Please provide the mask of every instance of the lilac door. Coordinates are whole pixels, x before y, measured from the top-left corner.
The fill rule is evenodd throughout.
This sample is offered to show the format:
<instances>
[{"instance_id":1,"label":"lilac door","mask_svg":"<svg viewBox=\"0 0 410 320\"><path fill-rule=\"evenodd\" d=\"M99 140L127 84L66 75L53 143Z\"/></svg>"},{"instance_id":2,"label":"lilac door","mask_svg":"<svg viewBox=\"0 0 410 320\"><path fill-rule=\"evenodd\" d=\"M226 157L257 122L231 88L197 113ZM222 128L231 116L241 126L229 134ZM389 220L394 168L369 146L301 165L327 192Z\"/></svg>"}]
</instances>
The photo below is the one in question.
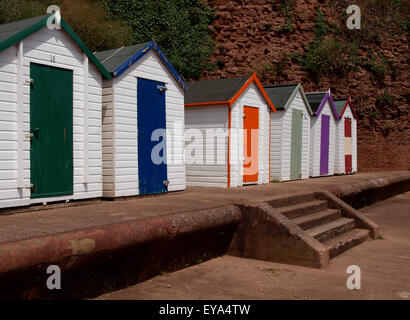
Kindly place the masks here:
<instances>
[{"instance_id":1,"label":"lilac door","mask_svg":"<svg viewBox=\"0 0 410 320\"><path fill-rule=\"evenodd\" d=\"M320 175L327 175L329 172L329 146L330 124L330 116L326 115L322 115L321 122L321 137L320 158Z\"/></svg>"}]
</instances>

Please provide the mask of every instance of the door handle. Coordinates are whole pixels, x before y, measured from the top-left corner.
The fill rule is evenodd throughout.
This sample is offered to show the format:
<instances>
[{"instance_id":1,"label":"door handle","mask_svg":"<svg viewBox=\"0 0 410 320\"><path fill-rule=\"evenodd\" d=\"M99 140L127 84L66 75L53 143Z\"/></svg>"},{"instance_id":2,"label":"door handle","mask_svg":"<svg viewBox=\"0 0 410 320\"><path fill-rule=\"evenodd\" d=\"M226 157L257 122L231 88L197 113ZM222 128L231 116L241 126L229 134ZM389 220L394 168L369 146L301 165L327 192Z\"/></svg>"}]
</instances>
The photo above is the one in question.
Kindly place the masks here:
<instances>
[{"instance_id":1,"label":"door handle","mask_svg":"<svg viewBox=\"0 0 410 320\"><path fill-rule=\"evenodd\" d=\"M39 137L39 130L41 129L37 128L32 128L30 132L30 133L38 139Z\"/></svg>"}]
</instances>

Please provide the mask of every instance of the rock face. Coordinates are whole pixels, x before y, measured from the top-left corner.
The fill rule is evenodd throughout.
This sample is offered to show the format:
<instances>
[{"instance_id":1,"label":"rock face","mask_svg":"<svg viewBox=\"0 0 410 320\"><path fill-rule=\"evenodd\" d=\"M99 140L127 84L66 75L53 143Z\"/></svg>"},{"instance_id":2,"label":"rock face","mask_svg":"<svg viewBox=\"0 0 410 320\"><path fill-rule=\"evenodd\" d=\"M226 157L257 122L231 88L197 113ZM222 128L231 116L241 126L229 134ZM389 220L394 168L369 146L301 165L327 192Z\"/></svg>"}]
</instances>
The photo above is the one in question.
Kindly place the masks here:
<instances>
[{"instance_id":1,"label":"rock face","mask_svg":"<svg viewBox=\"0 0 410 320\"><path fill-rule=\"evenodd\" d=\"M406 33L397 28L396 32L387 31L381 26L379 40L362 41L358 49L358 58L365 58L368 53L382 54L389 62L385 80L379 81L371 71L363 65L341 77L334 74L322 74L318 83L296 60L288 57L293 54L304 52L304 48L315 38L315 21L319 8L327 19L349 34L342 15L346 10L348 1L338 0L327 1L307 0L252 0L232 1L215 0L208 2L215 10L215 19L211 27L216 46L213 58L218 70L203 72L202 79L237 76L257 72L263 84L302 82L305 91L324 91L330 87L335 98L345 98L350 95L359 117L358 126L358 165L360 171L371 170L410 170L410 111L409 100L410 96L408 39ZM291 21L292 32L280 32L279 29L286 24L282 8L285 2L294 2L289 12L294 15ZM366 12L362 12L362 30L350 32L369 32L366 28ZM386 93L390 96L384 104L382 98ZM367 1L358 0L359 4Z\"/></svg>"}]
</instances>

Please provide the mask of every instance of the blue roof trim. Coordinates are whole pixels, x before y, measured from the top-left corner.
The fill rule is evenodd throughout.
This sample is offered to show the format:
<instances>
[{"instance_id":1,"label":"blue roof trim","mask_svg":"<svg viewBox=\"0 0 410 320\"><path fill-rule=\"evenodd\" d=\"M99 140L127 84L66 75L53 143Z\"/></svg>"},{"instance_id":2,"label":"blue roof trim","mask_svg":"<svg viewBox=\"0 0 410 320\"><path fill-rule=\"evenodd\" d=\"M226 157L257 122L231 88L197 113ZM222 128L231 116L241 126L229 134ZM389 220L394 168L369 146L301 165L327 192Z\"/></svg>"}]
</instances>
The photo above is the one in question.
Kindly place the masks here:
<instances>
[{"instance_id":1,"label":"blue roof trim","mask_svg":"<svg viewBox=\"0 0 410 320\"><path fill-rule=\"evenodd\" d=\"M187 85L183 78L180 76L167 59L154 40L153 40L143 48L139 51L131 58L116 69L113 73L115 77L119 77L123 73L152 49L154 49L159 57L163 62L169 70L180 86L183 90L187 91Z\"/></svg>"},{"instance_id":2,"label":"blue roof trim","mask_svg":"<svg viewBox=\"0 0 410 320\"><path fill-rule=\"evenodd\" d=\"M154 50L156 51L158 55L168 68L169 70L175 78L180 86L186 91L188 88L186 83L184 80L178 73L167 59L155 41L153 41Z\"/></svg>"}]
</instances>

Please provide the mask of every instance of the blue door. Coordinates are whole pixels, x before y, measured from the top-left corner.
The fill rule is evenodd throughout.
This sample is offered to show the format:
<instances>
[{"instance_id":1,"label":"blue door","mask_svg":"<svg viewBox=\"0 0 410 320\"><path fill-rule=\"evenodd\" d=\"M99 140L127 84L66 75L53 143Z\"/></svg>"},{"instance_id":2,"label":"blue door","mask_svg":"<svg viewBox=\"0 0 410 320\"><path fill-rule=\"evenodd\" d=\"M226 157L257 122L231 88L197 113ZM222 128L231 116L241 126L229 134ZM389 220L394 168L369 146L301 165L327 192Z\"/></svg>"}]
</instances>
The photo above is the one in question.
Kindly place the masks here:
<instances>
[{"instance_id":1,"label":"blue door","mask_svg":"<svg viewBox=\"0 0 410 320\"><path fill-rule=\"evenodd\" d=\"M139 195L163 193L167 192L167 165L165 160L161 162L161 159L166 159L166 137L165 133L166 125L165 97L166 95L165 84L160 82L138 78L137 92L138 106L137 110L138 114L138 162L139 184Z\"/></svg>"}]
</instances>

